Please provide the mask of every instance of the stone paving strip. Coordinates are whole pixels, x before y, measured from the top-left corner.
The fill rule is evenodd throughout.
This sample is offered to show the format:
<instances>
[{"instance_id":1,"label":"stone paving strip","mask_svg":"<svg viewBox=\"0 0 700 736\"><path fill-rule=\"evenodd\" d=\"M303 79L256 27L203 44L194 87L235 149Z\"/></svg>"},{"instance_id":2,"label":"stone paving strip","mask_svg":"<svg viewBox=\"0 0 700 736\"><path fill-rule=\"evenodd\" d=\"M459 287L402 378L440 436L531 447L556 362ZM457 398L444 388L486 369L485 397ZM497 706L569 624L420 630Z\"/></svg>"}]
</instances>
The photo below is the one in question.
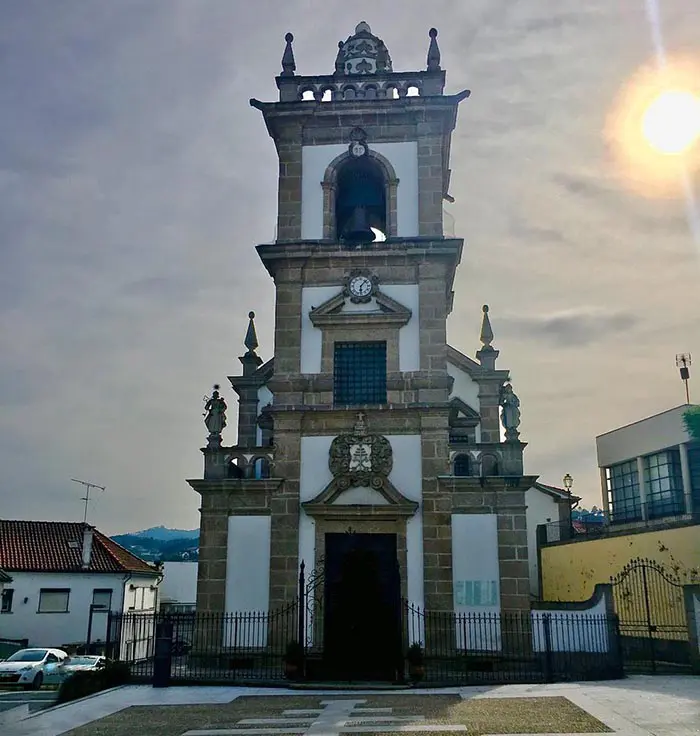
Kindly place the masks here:
<instances>
[{"instance_id":1,"label":"stone paving strip","mask_svg":"<svg viewBox=\"0 0 700 736\"><path fill-rule=\"evenodd\" d=\"M135 733L151 736L339 736L345 734L446 734L463 733L472 736L491 734L593 734L611 731L604 724L562 696L494 699L463 699L459 694L412 695L367 695L357 697L340 694L336 696L242 696L227 704L180 706L132 707L71 731L65 736L131 736Z\"/></svg>"}]
</instances>

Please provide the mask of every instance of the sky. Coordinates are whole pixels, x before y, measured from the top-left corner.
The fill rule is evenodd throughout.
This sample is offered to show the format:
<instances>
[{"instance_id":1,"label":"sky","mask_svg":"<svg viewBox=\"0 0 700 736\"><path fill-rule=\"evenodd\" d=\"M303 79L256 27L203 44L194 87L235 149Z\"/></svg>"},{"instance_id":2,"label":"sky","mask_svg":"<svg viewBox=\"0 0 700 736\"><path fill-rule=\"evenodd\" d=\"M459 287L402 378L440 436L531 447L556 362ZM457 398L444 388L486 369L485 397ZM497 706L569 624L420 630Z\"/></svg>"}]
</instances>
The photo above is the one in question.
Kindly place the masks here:
<instances>
[{"instance_id":1,"label":"sky","mask_svg":"<svg viewBox=\"0 0 700 736\"><path fill-rule=\"evenodd\" d=\"M654 56L643 0L527 0L377 0L346 3L335 0L61 0L3 0L0 14L0 518L82 520L84 491L71 477L106 486L90 506L89 521L111 534L160 525L197 528L199 498L185 481L202 475L203 398L218 381L232 409L237 401L225 377L239 373L248 310L255 310L261 357L272 357L274 290L254 247L275 237L277 159L273 143L249 98L274 101L285 32L292 31L298 74L333 73L337 45L364 19L387 44L395 70L425 69L429 27L437 26L448 93L470 88L472 96L461 105L451 153L454 230L466 242L448 329L449 343L472 357L477 349L482 304L489 304L500 368L509 368L521 405L526 471L555 486L569 472L586 505L601 504L595 436L685 402L674 356L681 351L696 354L700 373L699 289L700 247L689 234L684 201L677 191L651 194L618 169L614 144L607 133L622 90ZM700 59L700 5L694 0L661 0L666 51ZM224 442L235 442L231 412ZM691 186L700 191L700 175L691 172Z\"/></svg>"}]
</instances>

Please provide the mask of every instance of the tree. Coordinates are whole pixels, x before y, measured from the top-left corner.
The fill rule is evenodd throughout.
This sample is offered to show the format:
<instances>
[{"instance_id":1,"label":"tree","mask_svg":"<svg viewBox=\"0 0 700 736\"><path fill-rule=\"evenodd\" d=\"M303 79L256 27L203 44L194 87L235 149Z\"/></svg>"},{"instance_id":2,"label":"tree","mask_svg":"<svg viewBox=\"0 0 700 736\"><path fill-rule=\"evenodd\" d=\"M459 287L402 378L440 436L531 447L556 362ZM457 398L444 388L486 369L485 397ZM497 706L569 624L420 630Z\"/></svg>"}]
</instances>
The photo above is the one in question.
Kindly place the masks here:
<instances>
[{"instance_id":1,"label":"tree","mask_svg":"<svg viewBox=\"0 0 700 736\"><path fill-rule=\"evenodd\" d=\"M700 406L692 406L685 411L683 415L683 419L685 427L692 439L700 441Z\"/></svg>"}]
</instances>

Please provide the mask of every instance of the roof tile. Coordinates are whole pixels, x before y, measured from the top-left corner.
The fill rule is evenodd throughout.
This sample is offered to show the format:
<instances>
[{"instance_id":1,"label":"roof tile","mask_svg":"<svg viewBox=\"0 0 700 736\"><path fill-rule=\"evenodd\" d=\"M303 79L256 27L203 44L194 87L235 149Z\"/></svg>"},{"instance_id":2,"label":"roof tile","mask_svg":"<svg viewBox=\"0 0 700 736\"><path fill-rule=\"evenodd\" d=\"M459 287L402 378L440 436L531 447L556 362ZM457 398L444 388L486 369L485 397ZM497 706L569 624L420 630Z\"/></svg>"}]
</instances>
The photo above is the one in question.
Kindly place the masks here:
<instances>
[{"instance_id":1,"label":"roof tile","mask_svg":"<svg viewBox=\"0 0 700 736\"><path fill-rule=\"evenodd\" d=\"M88 524L76 522L0 520L0 568L10 572L30 571L37 572L71 572L78 571L103 573L116 572L155 573L155 568L133 554ZM82 567L82 545L85 528L93 529L93 541L89 568Z\"/></svg>"}]
</instances>

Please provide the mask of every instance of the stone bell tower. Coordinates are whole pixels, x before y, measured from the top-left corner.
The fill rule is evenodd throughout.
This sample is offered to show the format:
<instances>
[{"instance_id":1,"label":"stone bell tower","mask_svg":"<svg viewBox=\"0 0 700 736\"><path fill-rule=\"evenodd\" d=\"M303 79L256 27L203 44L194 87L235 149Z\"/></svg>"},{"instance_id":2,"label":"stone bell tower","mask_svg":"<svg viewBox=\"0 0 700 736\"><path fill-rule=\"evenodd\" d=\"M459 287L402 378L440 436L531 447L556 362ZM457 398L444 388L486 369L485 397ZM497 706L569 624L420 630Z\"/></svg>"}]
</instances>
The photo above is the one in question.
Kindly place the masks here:
<instances>
[{"instance_id":1,"label":"stone bell tower","mask_svg":"<svg viewBox=\"0 0 700 736\"><path fill-rule=\"evenodd\" d=\"M318 77L297 75L291 35L287 33L276 102L249 101L261 113L279 156L277 238L256 248L276 288L274 358L265 362L259 357L251 312L241 376L229 378L240 400L238 444L229 448L211 441L205 454L205 479L189 481L202 496L198 608L208 611L263 610L285 604L295 597L300 563L326 577L326 648L347 638L338 601L362 601L381 640L380 612L398 596L433 610L498 611L529 607L524 494L535 478L523 476L518 400L507 385L508 371L498 370L487 306L484 310L480 349L474 361L446 344L446 321L452 309L454 276L462 255L463 240L443 235L443 200L450 200L450 144L459 105L470 93L446 94L436 30L430 29L426 70L397 73L386 46L363 21L338 48L334 70ZM507 432L501 442L500 409ZM353 580L363 582L353 594Z\"/></svg>"}]
</instances>

